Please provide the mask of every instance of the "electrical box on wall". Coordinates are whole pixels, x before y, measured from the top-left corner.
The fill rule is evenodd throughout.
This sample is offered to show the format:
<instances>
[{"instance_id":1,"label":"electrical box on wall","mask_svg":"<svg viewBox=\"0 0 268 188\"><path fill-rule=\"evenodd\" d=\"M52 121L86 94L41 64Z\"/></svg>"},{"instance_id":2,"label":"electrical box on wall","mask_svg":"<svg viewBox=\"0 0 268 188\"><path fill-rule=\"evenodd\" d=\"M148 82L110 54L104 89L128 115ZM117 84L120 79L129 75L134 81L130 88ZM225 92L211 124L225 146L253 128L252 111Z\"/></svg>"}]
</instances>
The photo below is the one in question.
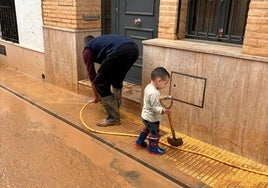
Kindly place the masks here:
<instances>
[{"instance_id":1,"label":"electrical box on wall","mask_svg":"<svg viewBox=\"0 0 268 188\"><path fill-rule=\"evenodd\" d=\"M169 93L172 97L173 96L174 100L191 105L202 108L204 107L205 92L206 86L206 78L199 77L191 75L175 72L171 72L170 90Z\"/></svg>"}]
</instances>

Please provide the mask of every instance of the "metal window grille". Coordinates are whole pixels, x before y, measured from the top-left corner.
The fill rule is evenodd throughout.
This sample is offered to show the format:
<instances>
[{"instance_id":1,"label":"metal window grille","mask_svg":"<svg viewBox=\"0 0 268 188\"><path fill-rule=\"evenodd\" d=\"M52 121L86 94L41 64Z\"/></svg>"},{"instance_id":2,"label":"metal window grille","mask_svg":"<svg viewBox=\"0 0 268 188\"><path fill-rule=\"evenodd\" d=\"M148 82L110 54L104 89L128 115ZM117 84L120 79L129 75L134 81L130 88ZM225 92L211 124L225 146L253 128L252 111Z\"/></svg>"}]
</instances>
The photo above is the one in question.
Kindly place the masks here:
<instances>
[{"instance_id":1,"label":"metal window grille","mask_svg":"<svg viewBox=\"0 0 268 188\"><path fill-rule=\"evenodd\" d=\"M217 41L232 43L241 44L243 43L246 22L249 5L250 0L188 0L188 9L187 22L186 37L189 38Z\"/></svg>"},{"instance_id":2,"label":"metal window grille","mask_svg":"<svg viewBox=\"0 0 268 188\"><path fill-rule=\"evenodd\" d=\"M17 43L19 43L18 31L17 26L17 21L16 16L15 5L14 0L0 0L0 23L1 27L0 32L1 33L0 37L5 40L10 41Z\"/></svg>"}]
</instances>

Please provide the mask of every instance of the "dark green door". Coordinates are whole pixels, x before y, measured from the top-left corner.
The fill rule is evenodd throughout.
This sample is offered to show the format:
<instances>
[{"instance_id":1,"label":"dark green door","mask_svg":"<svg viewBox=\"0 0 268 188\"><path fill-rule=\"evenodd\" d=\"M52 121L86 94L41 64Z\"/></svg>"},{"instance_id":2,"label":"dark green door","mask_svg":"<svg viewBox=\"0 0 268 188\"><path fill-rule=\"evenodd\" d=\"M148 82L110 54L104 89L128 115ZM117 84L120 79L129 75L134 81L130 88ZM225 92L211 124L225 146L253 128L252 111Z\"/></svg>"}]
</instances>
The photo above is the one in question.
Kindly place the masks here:
<instances>
[{"instance_id":1,"label":"dark green door","mask_svg":"<svg viewBox=\"0 0 268 188\"><path fill-rule=\"evenodd\" d=\"M155 38L157 37L158 31L159 4L160 0L113 0L109 1L103 1L106 5L101 7L106 7L105 12L109 12L107 10L107 3L109 2L111 9L110 13L111 33L122 35L131 38L136 42L139 47L140 54L138 59L132 67L128 73L125 80L137 84L141 84L142 74L142 55L143 57L142 41L145 40ZM102 22L107 26L109 23L109 21L105 23L106 22ZM104 12L104 18L108 18L107 17Z\"/></svg>"}]
</instances>

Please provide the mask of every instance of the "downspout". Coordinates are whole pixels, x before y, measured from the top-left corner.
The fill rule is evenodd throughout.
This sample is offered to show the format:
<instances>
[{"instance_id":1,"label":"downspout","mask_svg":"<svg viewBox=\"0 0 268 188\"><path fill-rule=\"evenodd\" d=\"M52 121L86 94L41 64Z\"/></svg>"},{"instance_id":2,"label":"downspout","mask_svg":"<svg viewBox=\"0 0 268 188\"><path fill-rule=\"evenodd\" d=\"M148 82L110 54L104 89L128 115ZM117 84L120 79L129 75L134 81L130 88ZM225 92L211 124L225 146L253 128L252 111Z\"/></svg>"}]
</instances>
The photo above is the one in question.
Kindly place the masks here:
<instances>
[{"instance_id":1,"label":"downspout","mask_svg":"<svg viewBox=\"0 0 268 188\"><path fill-rule=\"evenodd\" d=\"M177 19L176 34L176 38L179 39L178 35L179 31L180 20L181 10L181 0L178 0L178 12Z\"/></svg>"}]
</instances>

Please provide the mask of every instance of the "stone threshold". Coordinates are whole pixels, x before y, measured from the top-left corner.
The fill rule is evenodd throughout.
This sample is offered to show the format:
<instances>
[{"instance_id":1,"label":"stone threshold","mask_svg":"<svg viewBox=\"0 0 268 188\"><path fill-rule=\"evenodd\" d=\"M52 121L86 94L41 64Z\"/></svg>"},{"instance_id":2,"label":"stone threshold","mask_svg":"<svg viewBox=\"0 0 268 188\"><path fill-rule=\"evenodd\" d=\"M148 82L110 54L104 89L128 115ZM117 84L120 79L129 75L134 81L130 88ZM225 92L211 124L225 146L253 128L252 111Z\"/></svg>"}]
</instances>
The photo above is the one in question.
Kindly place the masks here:
<instances>
[{"instance_id":1,"label":"stone threshold","mask_svg":"<svg viewBox=\"0 0 268 188\"><path fill-rule=\"evenodd\" d=\"M139 85L124 81L123 85L122 96L124 98L140 104L141 104L141 86ZM84 95L88 96L89 95L93 95L92 91L91 90L91 84L89 80L87 79L82 80L78 81L79 84L78 89L78 93Z\"/></svg>"}]
</instances>

